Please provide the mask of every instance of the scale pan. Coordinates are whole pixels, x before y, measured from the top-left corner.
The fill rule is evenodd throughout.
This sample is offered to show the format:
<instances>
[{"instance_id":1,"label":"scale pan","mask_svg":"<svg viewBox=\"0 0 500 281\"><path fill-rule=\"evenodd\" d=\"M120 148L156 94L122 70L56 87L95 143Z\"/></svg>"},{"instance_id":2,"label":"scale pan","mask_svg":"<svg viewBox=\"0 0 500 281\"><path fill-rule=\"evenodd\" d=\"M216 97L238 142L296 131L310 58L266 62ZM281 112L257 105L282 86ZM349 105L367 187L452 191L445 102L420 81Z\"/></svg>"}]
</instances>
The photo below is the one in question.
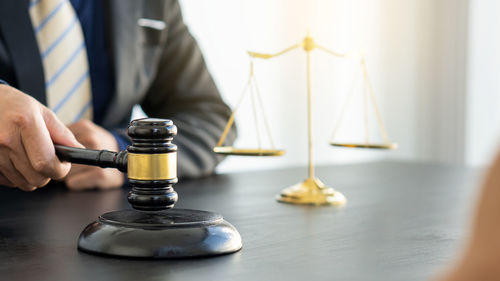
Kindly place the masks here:
<instances>
[{"instance_id":1,"label":"scale pan","mask_svg":"<svg viewBox=\"0 0 500 281\"><path fill-rule=\"evenodd\" d=\"M214 147L213 151L218 154L227 155L253 156L280 156L284 154L285 152L284 150L270 149L246 149L236 148L228 146L216 146L218 147Z\"/></svg>"},{"instance_id":2,"label":"scale pan","mask_svg":"<svg viewBox=\"0 0 500 281\"><path fill-rule=\"evenodd\" d=\"M373 144L374 143L344 143L334 142L330 142L330 145L334 146L343 147L360 148L379 149L395 149L399 146L395 143Z\"/></svg>"}]
</instances>

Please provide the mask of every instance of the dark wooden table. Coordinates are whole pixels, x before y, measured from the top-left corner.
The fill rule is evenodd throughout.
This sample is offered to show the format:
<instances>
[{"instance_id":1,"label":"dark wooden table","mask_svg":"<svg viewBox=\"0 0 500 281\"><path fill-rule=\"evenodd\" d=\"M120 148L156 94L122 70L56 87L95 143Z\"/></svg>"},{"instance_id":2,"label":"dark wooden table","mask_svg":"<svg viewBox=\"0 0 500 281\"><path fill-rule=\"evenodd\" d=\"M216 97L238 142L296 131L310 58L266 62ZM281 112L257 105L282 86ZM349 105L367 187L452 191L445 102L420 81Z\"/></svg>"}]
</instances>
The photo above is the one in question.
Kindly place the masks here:
<instances>
[{"instance_id":1,"label":"dark wooden table","mask_svg":"<svg viewBox=\"0 0 500 281\"><path fill-rule=\"evenodd\" d=\"M60 187L51 186L32 193L6 188L0 189L0 280L231 280L426 280L456 255L469 222L471 206L475 203L479 171L466 168L440 165L394 162L319 167L317 173L323 181L343 192L349 200L344 208L295 206L277 203L273 198L281 189L305 178L306 168L298 168L230 174L179 183L176 188L180 196L178 207L203 209L222 213L229 222L236 226L243 238L243 249L235 254L213 258L174 260L137 260L102 257L79 252L76 247L76 241L81 230L103 212L128 207L125 197L126 190L79 192L69 192Z\"/></svg>"}]
</instances>

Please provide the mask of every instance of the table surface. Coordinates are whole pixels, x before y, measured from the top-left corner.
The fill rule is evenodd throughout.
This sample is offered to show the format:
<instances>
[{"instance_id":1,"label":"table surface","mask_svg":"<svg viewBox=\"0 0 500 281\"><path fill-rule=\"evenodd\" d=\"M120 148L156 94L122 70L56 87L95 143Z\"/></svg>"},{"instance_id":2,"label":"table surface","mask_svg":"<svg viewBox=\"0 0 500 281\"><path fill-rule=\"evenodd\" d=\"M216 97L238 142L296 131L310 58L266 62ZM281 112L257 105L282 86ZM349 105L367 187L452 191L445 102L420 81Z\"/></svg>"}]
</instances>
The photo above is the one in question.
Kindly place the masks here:
<instances>
[{"instance_id":1,"label":"table surface","mask_svg":"<svg viewBox=\"0 0 500 281\"><path fill-rule=\"evenodd\" d=\"M124 259L90 255L77 250L76 243L81 230L103 212L129 207L125 197L127 190L70 192L61 187L51 186L29 193L7 188L0 188L0 280L245 280L427 280L457 255L469 224L470 211L475 202L480 171L462 167L433 164L394 162L376 162L361 164L319 167L316 173L322 181L344 193L349 202L343 208L300 206L278 203L273 199L281 189L300 181L306 177L306 168L301 168L228 174L181 182L175 186L180 198L177 207L207 210L219 212L240 231L243 241L243 250L234 254L209 258L174 260L144 260Z\"/></svg>"}]
</instances>

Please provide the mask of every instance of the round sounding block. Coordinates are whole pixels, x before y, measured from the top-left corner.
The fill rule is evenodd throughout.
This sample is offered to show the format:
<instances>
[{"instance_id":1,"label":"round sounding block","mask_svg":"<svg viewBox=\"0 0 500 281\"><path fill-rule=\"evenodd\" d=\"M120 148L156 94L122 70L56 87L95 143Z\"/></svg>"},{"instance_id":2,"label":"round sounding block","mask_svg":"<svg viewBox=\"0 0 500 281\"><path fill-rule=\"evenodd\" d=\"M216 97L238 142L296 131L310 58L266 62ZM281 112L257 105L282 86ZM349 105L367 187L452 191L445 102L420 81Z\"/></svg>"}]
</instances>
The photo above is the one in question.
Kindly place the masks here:
<instances>
[{"instance_id":1,"label":"round sounding block","mask_svg":"<svg viewBox=\"0 0 500 281\"><path fill-rule=\"evenodd\" d=\"M241 249L242 245L240 235L237 230L220 215L215 213L205 211L181 209L172 209L161 211L149 212L130 209L110 212L102 215L97 220L86 227L79 237L78 248L83 251L98 254L127 257L146 258L182 258L221 255L235 252Z\"/></svg>"}]
</instances>

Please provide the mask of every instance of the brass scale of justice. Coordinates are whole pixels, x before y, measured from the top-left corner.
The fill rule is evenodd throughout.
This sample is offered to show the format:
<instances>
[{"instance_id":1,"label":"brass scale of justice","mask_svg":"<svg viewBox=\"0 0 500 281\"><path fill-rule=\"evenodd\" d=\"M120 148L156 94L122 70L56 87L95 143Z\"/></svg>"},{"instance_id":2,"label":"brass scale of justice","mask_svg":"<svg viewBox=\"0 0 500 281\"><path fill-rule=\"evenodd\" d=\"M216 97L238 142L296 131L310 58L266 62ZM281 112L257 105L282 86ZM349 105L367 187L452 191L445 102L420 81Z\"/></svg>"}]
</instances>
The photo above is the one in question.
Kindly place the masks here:
<instances>
[{"instance_id":1,"label":"brass scale of justice","mask_svg":"<svg viewBox=\"0 0 500 281\"><path fill-rule=\"evenodd\" d=\"M271 54L248 51L251 60L249 77L248 82L236 105L216 146L213 150L216 154L247 156L282 156L286 151L275 148L271 133L256 80L253 65L253 59L271 59L302 47L306 53L307 77L307 110L308 142L308 179L285 189L275 198L280 202L294 204L319 205L342 205L346 203L346 199L343 194L324 184L316 177L313 159L312 130L312 110L311 71L311 62L310 53L316 48L334 57L347 58L356 58L356 54L344 54L336 52L317 44L308 33L302 41L276 53ZM365 59L362 54L357 54L360 64L364 86L363 90L364 96L365 142L359 143L338 142L334 140L354 91L355 82L347 96L332 135L330 145L340 147L380 149L397 149L397 144L390 141L380 114L375 98L373 88L368 75ZM255 119L258 148L239 148L223 145L229 131L234 122L237 111L248 92L250 92L253 110L253 115ZM369 138L368 119L368 101L370 97L375 111L380 132L384 141L383 143L372 143ZM272 148L268 149L262 148L256 107L258 103L261 109L266 131Z\"/></svg>"}]
</instances>

